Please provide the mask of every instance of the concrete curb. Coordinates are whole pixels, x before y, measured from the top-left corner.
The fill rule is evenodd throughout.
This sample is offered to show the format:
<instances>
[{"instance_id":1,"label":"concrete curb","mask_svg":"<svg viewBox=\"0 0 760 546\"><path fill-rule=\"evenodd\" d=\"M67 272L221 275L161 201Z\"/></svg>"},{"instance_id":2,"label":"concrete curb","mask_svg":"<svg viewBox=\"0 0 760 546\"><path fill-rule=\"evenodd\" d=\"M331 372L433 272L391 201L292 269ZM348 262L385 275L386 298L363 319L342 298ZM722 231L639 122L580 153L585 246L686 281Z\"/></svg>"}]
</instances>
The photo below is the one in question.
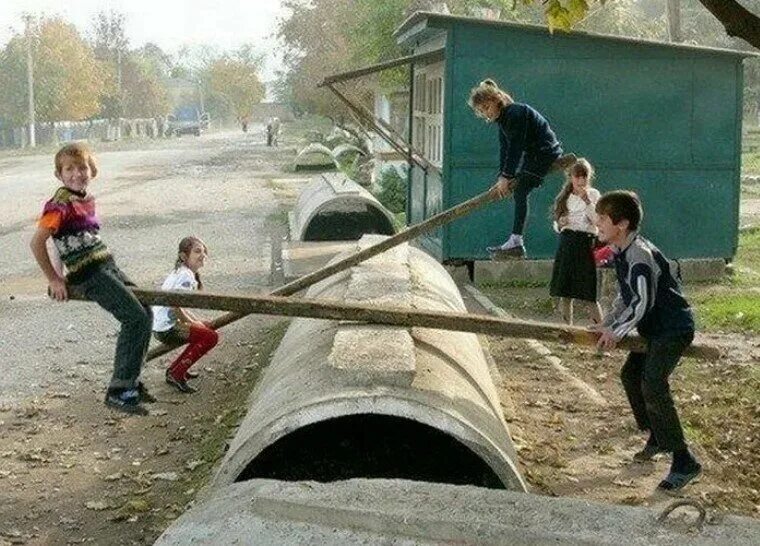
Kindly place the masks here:
<instances>
[{"instance_id":1,"label":"concrete curb","mask_svg":"<svg viewBox=\"0 0 760 546\"><path fill-rule=\"evenodd\" d=\"M398 480L352 480L327 484L312 482L280 482L269 480L252 480L222 489L209 501L193 508L172 524L156 542L156 546L246 544L287 546L308 544L341 545L506 545L512 544L542 546L570 545L693 546L721 545L732 546L760 543L760 526L757 521L744 517L728 516L701 526L693 515L693 509L680 509L678 514L662 522L658 520L659 511L651 508L609 505L577 499L541 496L519 492Z\"/></svg>"},{"instance_id":2,"label":"concrete curb","mask_svg":"<svg viewBox=\"0 0 760 546\"><path fill-rule=\"evenodd\" d=\"M536 340L525 340L525 341L534 354L540 357L565 379L569 382L590 401L597 406L604 407L608 405L607 400L595 389L590 385L571 373L570 370L561 364L561 359L553 355L552 351L542 343ZM511 315L496 305L486 296L474 286L470 284L465 284L464 289L483 307L491 314L498 316L515 320L515 317Z\"/></svg>"}]
</instances>

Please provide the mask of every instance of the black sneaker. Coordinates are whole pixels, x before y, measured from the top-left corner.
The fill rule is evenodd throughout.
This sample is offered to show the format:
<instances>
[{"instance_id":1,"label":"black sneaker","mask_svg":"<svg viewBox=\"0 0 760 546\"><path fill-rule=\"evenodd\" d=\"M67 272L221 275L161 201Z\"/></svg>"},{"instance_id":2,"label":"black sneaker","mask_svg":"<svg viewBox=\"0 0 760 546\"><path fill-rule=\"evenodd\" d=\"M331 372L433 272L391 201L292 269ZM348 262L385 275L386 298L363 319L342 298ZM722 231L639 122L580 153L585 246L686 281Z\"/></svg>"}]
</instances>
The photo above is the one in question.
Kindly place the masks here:
<instances>
[{"instance_id":1,"label":"black sneaker","mask_svg":"<svg viewBox=\"0 0 760 546\"><path fill-rule=\"evenodd\" d=\"M657 455L661 453L665 453L665 451L655 444L647 443L643 449L633 455L633 461L642 463L650 461Z\"/></svg>"},{"instance_id":2,"label":"black sneaker","mask_svg":"<svg viewBox=\"0 0 760 546\"><path fill-rule=\"evenodd\" d=\"M165 377L167 384L171 385L181 392L188 393L193 393L197 391L196 388L188 384L186 380L182 379L178 379L173 376L167 368Z\"/></svg>"},{"instance_id":3,"label":"black sneaker","mask_svg":"<svg viewBox=\"0 0 760 546\"><path fill-rule=\"evenodd\" d=\"M154 403L158 401L158 399L150 393L144 383L140 381L138 384L138 390L141 402L146 403Z\"/></svg>"},{"instance_id":4,"label":"black sneaker","mask_svg":"<svg viewBox=\"0 0 760 546\"><path fill-rule=\"evenodd\" d=\"M139 389L109 389L106 394L104 402L106 405L126 413L134 415L148 415L148 410L141 405Z\"/></svg>"}]
</instances>

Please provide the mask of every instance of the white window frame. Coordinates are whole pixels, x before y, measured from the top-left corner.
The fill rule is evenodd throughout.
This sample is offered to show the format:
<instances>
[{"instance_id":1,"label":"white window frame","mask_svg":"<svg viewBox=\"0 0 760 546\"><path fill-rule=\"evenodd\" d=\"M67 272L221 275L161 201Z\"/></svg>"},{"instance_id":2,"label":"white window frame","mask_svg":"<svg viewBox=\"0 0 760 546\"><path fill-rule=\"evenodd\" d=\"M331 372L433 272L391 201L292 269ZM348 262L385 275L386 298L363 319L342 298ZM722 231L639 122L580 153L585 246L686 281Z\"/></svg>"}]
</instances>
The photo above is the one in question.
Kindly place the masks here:
<instances>
[{"instance_id":1,"label":"white window frame","mask_svg":"<svg viewBox=\"0 0 760 546\"><path fill-rule=\"evenodd\" d=\"M443 126L444 86L443 74L444 62L439 62L415 68L414 79L412 145L431 163L440 168L443 160Z\"/></svg>"}]
</instances>

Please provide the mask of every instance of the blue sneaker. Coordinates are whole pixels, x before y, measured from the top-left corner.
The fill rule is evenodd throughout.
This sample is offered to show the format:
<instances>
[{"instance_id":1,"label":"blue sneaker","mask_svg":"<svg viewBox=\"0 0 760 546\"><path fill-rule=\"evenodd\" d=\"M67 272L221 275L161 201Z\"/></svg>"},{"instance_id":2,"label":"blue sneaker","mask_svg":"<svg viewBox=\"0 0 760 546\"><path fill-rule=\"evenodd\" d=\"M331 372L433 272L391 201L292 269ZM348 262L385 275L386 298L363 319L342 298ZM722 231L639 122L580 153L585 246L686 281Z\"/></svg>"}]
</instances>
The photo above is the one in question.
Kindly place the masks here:
<instances>
[{"instance_id":1,"label":"blue sneaker","mask_svg":"<svg viewBox=\"0 0 760 546\"><path fill-rule=\"evenodd\" d=\"M148 410L141 405L140 394L138 388L132 389L109 389L106 394L104 401L106 405L126 413L134 415L148 415Z\"/></svg>"},{"instance_id":2,"label":"blue sneaker","mask_svg":"<svg viewBox=\"0 0 760 546\"><path fill-rule=\"evenodd\" d=\"M666 493L673 493L678 491L700 475L702 471L702 466L698 463L680 471L671 470L666 478L659 483L657 489Z\"/></svg>"}]
</instances>

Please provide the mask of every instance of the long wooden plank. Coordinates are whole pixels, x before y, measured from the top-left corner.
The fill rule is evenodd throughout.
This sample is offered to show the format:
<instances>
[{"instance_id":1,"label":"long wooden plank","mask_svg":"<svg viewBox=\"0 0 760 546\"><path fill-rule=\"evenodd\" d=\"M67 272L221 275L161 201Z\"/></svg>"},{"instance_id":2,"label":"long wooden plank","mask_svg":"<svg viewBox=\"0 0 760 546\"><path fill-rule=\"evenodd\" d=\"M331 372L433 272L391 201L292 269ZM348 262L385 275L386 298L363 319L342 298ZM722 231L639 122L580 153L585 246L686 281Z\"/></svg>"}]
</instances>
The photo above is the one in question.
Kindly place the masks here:
<instances>
[{"instance_id":1,"label":"long wooden plank","mask_svg":"<svg viewBox=\"0 0 760 546\"><path fill-rule=\"evenodd\" d=\"M389 249L409 241L464 216L476 209L499 199L493 191L489 190L478 195L458 205L440 213L418 224L411 226L397 234L352 255L301 277L274 290L269 294L283 296L292 295L326 278L350 268ZM243 312L225 314L211 322L212 328L217 329L243 318L249 313ZM147 357L148 361L167 353L174 349L177 345L164 344L149 351Z\"/></svg>"},{"instance_id":2,"label":"long wooden plank","mask_svg":"<svg viewBox=\"0 0 760 546\"><path fill-rule=\"evenodd\" d=\"M476 315L464 313L427 311L385 306L374 306L317 299L292 298L268 295L254 296L218 294L209 292L161 291L134 288L133 292L142 304L232 311L238 314L259 314L350 321L365 323L471 332L517 338L524 338L548 341L560 341L595 346L599 335L584 328L529 321L518 321L485 315ZM701 344L692 344L685 352L686 356L710 360L718 359L722 353L717 347ZM618 343L619 348L642 353L646 346L644 340L637 336L628 336ZM77 300L85 298L74 295Z\"/></svg>"}]
</instances>

